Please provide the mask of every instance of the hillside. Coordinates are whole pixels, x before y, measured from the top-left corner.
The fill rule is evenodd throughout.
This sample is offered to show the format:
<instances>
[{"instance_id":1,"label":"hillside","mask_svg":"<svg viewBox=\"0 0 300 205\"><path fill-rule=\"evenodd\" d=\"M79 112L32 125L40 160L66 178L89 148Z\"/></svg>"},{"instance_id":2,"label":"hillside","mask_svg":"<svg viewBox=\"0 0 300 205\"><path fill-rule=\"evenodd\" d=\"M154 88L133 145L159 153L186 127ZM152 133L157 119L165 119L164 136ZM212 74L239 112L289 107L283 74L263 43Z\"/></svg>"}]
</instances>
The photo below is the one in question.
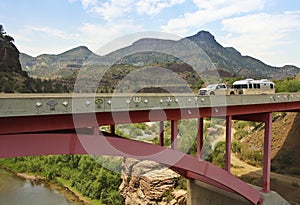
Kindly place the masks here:
<instances>
[{"instance_id":1,"label":"hillside","mask_svg":"<svg viewBox=\"0 0 300 205\"><path fill-rule=\"evenodd\" d=\"M218 77L228 77L239 76L247 78L257 78L280 79L290 76L295 76L300 70L299 68L289 65L282 67L278 67L270 66L257 59L247 56L243 56L235 48L229 47L224 47L218 43L213 35L206 31L201 31L196 34L176 41L150 38L141 39L125 47L112 52L104 56L99 56L91 52L88 48L81 46L57 55L50 55L46 54L35 57L31 57L21 53L20 58L23 70L28 71L30 76L48 78L65 77L76 73L76 69L92 65L97 66L111 66L117 64L122 65L125 70L125 65L139 67L137 68L154 65L175 64L185 65L189 64L192 68L202 76L207 77L214 75ZM113 74L118 76L118 79L125 77L117 72Z\"/></svg>"},{"instance_id":2,"label":"hillside","mask_svg":"<svg viewBox=\"0 0 300 205\"><path fill-rule=\"evenodd\" d=\"M300 132L299 125L300 127L300 114L296 113L288 113L284 112L282 113L273 113L272 134L272 170L276 172L287 174L295 174L300 175L300 162L296 156L300 147L300 142L298 139ZM235 133L235 140L241 144L242 153L238 155L251 164L259 166L261 165L263 153L262 154L263 147L264 131L264 127L262 123L248 123L243 121L235 122L235 128L240 130Z\"/></svg>"},{"instance_id":3,"label":"hillside","mask_svg":"<svg viewBox=\"0 0 300 205\"><path fill-rule=\"evenodd\" d=\"M74 74L74 69L82 68L83 64L92 54L92 53L87 47L81 46L80 47L74 48L63 53L57 55L49 54L43 54L36 57L33 57L23 53L20 54L20 60L23 70L27 71L31 77L49 78L53 78L52 79L70 75Z\"/></svg>"}]
</instances>

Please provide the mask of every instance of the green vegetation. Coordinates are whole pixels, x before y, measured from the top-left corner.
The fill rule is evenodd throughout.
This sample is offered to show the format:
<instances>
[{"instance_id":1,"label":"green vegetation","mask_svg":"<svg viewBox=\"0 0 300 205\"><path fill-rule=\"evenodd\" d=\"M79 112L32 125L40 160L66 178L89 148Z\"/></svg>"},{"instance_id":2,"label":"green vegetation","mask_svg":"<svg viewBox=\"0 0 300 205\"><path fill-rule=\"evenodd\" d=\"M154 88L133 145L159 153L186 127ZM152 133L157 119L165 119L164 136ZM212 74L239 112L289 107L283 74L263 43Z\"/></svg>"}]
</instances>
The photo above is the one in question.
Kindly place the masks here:
<instances>
[{"instance_id":1,"label":"green vegetation","mask_svg":"<svg viewBox=\"0 0 300 205\"><path fill-rule=\"evenodd\" d=\"M236 81L244 79L241 77L227 77L222 79L222 83L224 83L228 85L231 85Z\"/></svg>"},{"instance_id":2,"label":"green vegetation","mask_svg":"<svg viewBox=\"0 0 300 205\"><path fill-rule=\"evenodd\" d=\"M170 189L165 192L164 193L162 197L165 197L167 202L171 202L172 198L173 200L172 189Z\"/></svg>"},{"instance_id":3,"label":"green vegetation","mask_svg":"<svg viewBox=\"0 0 300 205\"><path fill-rule=\"evenodd\" d=\"M202 79L199 79L196 83L192 85L192 89L196 92L201 88L202 88L205 83L206 82Z\"/></svg>"},{"instance_id":4,"label":"green vegetation","mask_svg":"<svg viewBox=\"0 0 300 205\"><path fill-rule=\"evenodd\" d=\"M0 159L0 164L4 167L8 168L14 172L20 173L24 172L45 177L47 179L56 182L68 185L90 199L96 199L102 204L111 205L109 204L123 205L123 199L119 193L118 189L121 183L120 170L121 159L117 158L110 158L109 161L112 170L116 170L117 172L110 171L100 165L108 162L108 158L98 157L92 158L91 156L69 155L59 155L57 156L25 157L22 157L10 159Z\"/></svg>"},{"instance_id":5,"label":"green vegetation","mask_svg":"<svg viewBox=\"0 0 300 205\"><path fill-rule=\"evenodd\" d=\"M211 156L212 160L212 163L222 168L226 167L225 166L225 147L226 145L224 141L221 141L217 143L213 151Z\"/></svg>"},{"instance_id":6,"label":"green vegetation","mask_svg":"<svg viewBox=\"0 0 300 205\"><path fill-rule=\"evenodd\" d=\"M284 80L277 80L273 82L276 84L276 92L299 92L300 90L300 81L298 80L294 77L290 77Z\"/></svg>"},{"instance_id":7,"label":"green vegetation","mask_svg":"<svg viewBox=\"0 0 300 205\"><path fill-rule=\"evenodd\" d=\"M71 91L71 88L66 84L64 84L56 80L48 80L34 79L29 77L25 78L22 76L18 74L10 74L6 72L0 72L0 92L9 93L13 93L17 92L18 93L67 93Z\"/></svg>"},{"instance_id":8,"label":"green vegetation","mask_svg":"<svg viewBox=\"0 0 300 205\"><path fill-rule=\"evenodd\" d=\"M260 131L263 127L263 123L252 122L248 121L235 121L233 125L234 130L235 128L234 136L234 140L232 144L232 151L242 160L252 165L256 166L260 166L262 162L263 156L262 150L261 150L259 146L249 146L249 144L245 143L243 143L243 141L248 140L249 136L252 136L255 131ZM261 143L263 142L258 142Z\"/></svg>"},{"instance_id":9,"label":"green vegetation","mask_svg":"<svg viewBox=\"0 0 300 205\"><path fill-rule=\"evenodd\" d=\"M3 25L0 25L0 38L8 42L14 42L14 38L6 34L6 31L5 33Z\"/></svg>"}]
</instances>

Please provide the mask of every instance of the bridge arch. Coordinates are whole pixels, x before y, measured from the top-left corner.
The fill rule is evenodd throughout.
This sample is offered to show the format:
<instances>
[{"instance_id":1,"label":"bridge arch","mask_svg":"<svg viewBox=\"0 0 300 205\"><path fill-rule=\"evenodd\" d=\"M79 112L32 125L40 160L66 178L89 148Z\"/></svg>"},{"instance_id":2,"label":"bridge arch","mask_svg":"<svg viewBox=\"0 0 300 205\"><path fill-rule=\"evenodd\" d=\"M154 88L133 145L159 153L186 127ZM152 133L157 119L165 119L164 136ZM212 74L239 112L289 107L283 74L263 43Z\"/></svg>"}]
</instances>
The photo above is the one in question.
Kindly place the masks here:
<instances>
[{"instance_id":1,"label":"bridge arch","mask_svg":"<svg viewBox=\"0 0 300 205\"><path fill-rule=\"evenodd\" d=\"M156 145L143 142L126 139L114 134L102 132L104 133L87 134L65 133L39 133L2 135L0 146L0 157L5 158L23 156L56 155L61 154L87 154L112 156L129 157L141 160L151 160L165 165L176 171L183 176L192 179L196 179L240 195L249 201L254 204L259 204L261 200L259 192L241 180L235 177L228 172L206 161L197 159L197 158L170 148L166 148ZM110 142L111 146L107 146L106 142ZM85 148L88 146L89 148L88 153Z\"/></svg>"}]
</instances>

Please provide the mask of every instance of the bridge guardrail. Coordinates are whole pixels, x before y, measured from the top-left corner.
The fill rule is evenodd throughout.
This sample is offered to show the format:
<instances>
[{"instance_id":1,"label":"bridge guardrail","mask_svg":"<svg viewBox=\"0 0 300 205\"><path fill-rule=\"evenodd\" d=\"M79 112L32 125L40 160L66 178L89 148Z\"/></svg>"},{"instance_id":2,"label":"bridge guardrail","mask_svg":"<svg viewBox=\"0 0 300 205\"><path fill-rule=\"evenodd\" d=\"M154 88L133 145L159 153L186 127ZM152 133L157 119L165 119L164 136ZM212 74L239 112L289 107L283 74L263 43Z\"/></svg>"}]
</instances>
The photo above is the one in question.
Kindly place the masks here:
<instances>
[{"instance_id":1,"label":"bridge guardrail","mask_svg":"<svg viewBox=\"0 0 300 205\"><path fill-rule=\"evenodd\" d=\"M0 94L0 117L16 116L39 115L65 114L99 112L147 110L158 109L177 109L190 108L215 107L260 104L291 102L300 102L300 93L274 93L276 94L262 95L214 96L202 96L190 94L108 94L99 94L95 95L85 94L77 94L73 96L72 94Z\"/></svg>"}]
</instances>

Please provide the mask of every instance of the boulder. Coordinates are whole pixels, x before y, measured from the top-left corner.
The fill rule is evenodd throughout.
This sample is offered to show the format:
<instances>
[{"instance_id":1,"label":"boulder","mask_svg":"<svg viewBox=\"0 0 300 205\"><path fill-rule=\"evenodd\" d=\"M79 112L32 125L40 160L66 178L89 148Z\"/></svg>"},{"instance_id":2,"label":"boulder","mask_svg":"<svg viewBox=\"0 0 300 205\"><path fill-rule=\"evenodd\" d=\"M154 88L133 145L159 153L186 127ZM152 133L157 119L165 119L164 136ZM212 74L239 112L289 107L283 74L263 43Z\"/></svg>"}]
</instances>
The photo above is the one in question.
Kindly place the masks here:
<instances>
[{"instance_id":1,"label":"boulder","mask_svg":"<svg viewBox=\"0 0 300 205\"><path fill-rule=\"evenodd\" d=\"M164 166L155 162L144 160L142 161L134 159L128 158L124 158L122 165L122 183L119 188L121 195L124 197L126 205L165 205L170 204L174 205L177 204L182 205L186 204L186 198L187 194L186 190L179 190L175 189L177 179L181 176Z\"/></svg>"}]
</instances>

